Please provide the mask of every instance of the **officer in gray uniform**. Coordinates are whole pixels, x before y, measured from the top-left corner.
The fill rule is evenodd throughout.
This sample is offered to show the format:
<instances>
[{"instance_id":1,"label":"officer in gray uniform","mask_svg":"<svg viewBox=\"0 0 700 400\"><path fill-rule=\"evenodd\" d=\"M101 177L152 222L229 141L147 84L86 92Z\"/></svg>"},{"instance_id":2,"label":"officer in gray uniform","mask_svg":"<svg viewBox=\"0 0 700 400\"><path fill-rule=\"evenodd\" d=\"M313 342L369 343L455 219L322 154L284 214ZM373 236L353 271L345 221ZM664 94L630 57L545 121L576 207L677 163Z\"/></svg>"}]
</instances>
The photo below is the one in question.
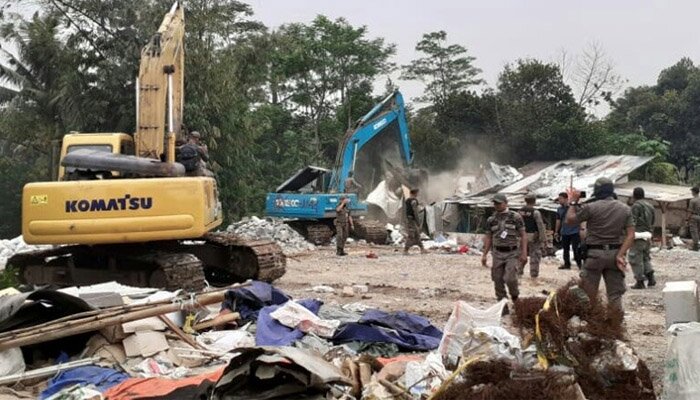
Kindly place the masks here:
<instances>
[{"instance_id":1,"label":"officer in gray uniform","mask_svg":"<svg viewBox=\"0 0 700 400\"><path fill-rule=\"evenodd\" d=\"M338 206L336 208L336 216L334 223L336 230L336 255L340 256L344 256L348 254L343 250L350 233L350 230L354 228L352 216L350 214L349 204L351 199L344 195L340 197Z\"/></svg>"},{"instance_id":2,"label":"officer in gray uniform","mask_svg":"<svg viewBox=\"0 0 700 400\"><path fill-rule=\"evenodd\" d=\"M634 243L628 254L628 259L633 271L636 282L631 288L634 289L644 289L646 279L649 287L652 287L656 285L653 268L651 264L650 250L651 246L651 238L635 238ZM645 193L643 188L637 186L633 191L631 211L635 224L635 233L646 233L651 236L655 219L655 211L653 205L645 199Z\"/></svg>"},{"instance_id":3,"label":"officer in gray uniform","mask_svg":"<svg viewBox=\"0 0 700 400\"><path fill-rule=\"evenodd\" d=\"M700 189L696 186L691 189L693 197L694 198L690 200L688 210L688 223L693 243L693 247L692 250L697 251L699 250L700 232Z\"/></svg>"},{"instance_id":4,"label":"officer in gray uniform","mask_svg":"<svg viewBox=\"0 0 700 400\"><path fill-rule=\"evenodd\" d=\"M627 268L626 255L634 240L634 223L630 208L625 204L615 199L613 182L607 178L600 178L595 182L593 199L579 206L580 192L572 189L569 195L570 205L566 215L566 224L574 224L587 223L587 235L585 240L586 258L581 274L583 288L590 293L597 293L600 281L602 276L605 283L609 306L622 310L622 296L626 290L625 281L625 272Z\"/></svg>"},{"instance_id":5,"label":"officer in gray uniform","mask_svg":"<svg viewBox=\"0 0 700 400\"><path fill-rule=\"evenodd\" d=\"M525 197L526 206L517 211L523 219L528 240L528 252L530 268L530 276L536 279L539 275L539 270L542 254L542 250L546 243L546 230L540 210L535 209L536 201L536 194L527 194ZM518 273L522 276L524 273L525 263L519 265Z\"/></svg>"},{"instance_id":6,"label":"officer in gray uniform","mask_svg":"<svg viewBox=\"0 0 700 400\"><path fill-rule=\"evenodd\" d=\"M505 194L496 194L493 198L495 213L487 219L486 232L484 236L484 250L482 258L482 266L487 267L487 253L492 250L492 261L491 275L494 285L497 299L500 300L507 297L506 285L512 300L516 301L519 295L518 284L518 267L527 261L527 238L522 217L517 213L508 209L507 200Z\"/></svg>"},{"instance_id":7,"label":"officer in gray uniform","mask_svg":"<svg viewBox=\"0 0 700 400\"><path fill-rule=\"evenodd\" d=\"M419 247L422 254L427 253L421 240L421 230L419 222L419 209L417 197L420 189L414 188L410 190L410 196L405 200L404 206L406 221L407 237L405 238L404 255L409 254L409 250L415 245Z\"/></svg>"}]
</instances>

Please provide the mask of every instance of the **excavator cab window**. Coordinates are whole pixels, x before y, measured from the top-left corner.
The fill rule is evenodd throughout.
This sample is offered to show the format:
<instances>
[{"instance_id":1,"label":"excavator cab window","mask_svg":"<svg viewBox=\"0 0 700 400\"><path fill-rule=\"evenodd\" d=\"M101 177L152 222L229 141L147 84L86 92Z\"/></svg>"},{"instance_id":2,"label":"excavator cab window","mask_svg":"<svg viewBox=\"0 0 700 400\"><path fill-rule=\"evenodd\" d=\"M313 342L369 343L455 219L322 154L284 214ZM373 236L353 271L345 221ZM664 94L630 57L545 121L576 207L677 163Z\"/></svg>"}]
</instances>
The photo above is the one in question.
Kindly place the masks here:
<instances>
[{"instance_id":1,"label":"excavator cab window","mask_svg":"<svg viewBox=\"0 0 700 400\"><path fill-rule=\"evenodd\" d=\"M126 155L134 155L134 145L132 141L122 141L120 147L120 153Z\"/></svg>"},{"instance_id":2,"label":"excavator cab window","mask_svg":"<svg viewBox=\"0 0 700 400\"><path fill-rule=\"evenodd\" d=\"M106 152L111 153L113 152L113 146L109 144L78 144L74 145L69 145L66 150L66 154L70 153L77 150L90 150ZM71 180L80 179L79 176L82 177L82 176L76 167L65 167L65 173L64 180Z\"/></svg>"}]
</instances>

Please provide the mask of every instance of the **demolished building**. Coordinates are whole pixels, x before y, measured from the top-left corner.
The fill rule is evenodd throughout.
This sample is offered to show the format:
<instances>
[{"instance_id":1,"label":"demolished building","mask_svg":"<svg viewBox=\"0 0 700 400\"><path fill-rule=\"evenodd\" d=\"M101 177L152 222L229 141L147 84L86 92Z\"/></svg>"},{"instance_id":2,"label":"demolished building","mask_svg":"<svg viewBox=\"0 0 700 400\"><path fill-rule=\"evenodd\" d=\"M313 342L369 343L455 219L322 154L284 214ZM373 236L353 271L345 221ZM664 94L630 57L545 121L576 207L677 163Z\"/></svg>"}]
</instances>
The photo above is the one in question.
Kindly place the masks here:
<instances>
[{"instance_id":1,"label":"demolished building","mask_svg":"<svg viewBox=\"0 0 700 400\"><path fill-rule=\"evenodd\" d=\"M594 182L601 177L607 177L615 183L617 193L624 202L628 200L634 187L644 187L647 193L647 197L655 204L657 215L655 224L664 247L666 244L668 232L678 233L684 223L687 201L691 198L690 187L666 185L641 181L630 181L631 174L651 161L653 157L622 155L605 155L587 159L575 160L566 160L550 163L540 162L529 164L520 171L524 177L503 187L497 185L467 194L454 196L445 200L445 207L443 215L445 230L460 232L480 232L484 219L492 212L492 194L499 193L507 194L510 208L519 209L525 205L524 196L529 193L535 193L538 198L537 208L543 211L549 229L553 229L556 210L559 206L556 200L559 194L571 186L592 195Z\"/></svg>"}]
</instances>

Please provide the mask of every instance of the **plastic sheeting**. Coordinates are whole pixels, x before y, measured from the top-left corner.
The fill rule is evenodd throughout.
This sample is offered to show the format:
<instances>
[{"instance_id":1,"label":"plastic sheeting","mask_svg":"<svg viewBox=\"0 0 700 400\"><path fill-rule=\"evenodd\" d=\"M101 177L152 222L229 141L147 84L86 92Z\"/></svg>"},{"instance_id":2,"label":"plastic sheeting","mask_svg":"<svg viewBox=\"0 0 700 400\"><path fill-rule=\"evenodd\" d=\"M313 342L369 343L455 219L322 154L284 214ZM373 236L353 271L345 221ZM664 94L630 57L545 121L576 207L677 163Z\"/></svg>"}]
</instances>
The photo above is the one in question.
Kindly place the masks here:
<instances>
[{"instance_id":1,"label":"plastic sheeting","mask_svg":"<svg viewBox=\"0 0 700 400\"><path fill-rule=\"evenodd\" d=\"M332 337L334 333L340 324L340 320L328 320L322 319L300 304L294 301L289 301L270 314L272 317L285 326L292 328L297 328L306 333L313 333L321 337L328 338Z\"/></svg>"},{"instance_id":2,"label":"plastic sheeting","mask_svg":"<svg viewBox=\"0 0 700 400\"><path fill-rule=\"evenodd\" d=\"M475 307L465 302L461 301L456 302L444 330L444 335L441 339L438 352L442 355L444 361L447 366L455 366L468 339L466 333L470 330L477 328L492 327L497 327L501 325L501 319L503 308L507 302L505 299L500 302L484 310Z\"/></svg>"},{"instance_id":3,"label":"plastic sheeting","mask_svg":"<svg viewBox=\"0 0 700 400\"><path fill-rule=\"evenodd\" d=\"M270 314L283 306L280 305L274 305L262 308L259 312L256 330L256 344L259 346L290 346L306 334L297 328L290 328L282 324L273 318ZM304 300L299 300L298 303L316 315L321 307L321 302L317 300L308 299Z\"/></svg>"},{"instance_id":4,"label":"plastic sheeting","mask_svg":"<svg viewBox=\"0 0 700 400\"><path fill-rule=\"evenodd\" d=\"M280 290L267 283L258 281L253 281L250 285L240 288L228 291L225 296L225 300L221 307L234 311L239 312L241 319L245 322L258 319L258 313L263 307L282 304L290 300L289 296Z\"/></svg>"},{"instance_id":5,"label":"plastic sheeting","mask_svg":"<svg viewBox=\"0 0 700 400\"><path fill-rule=\"evenodd\" d=\"M91 385L101 392L103 392L116 385L128 379L128 375L110 368L106 368L94 366L84 366L75 368L61 372L48 382L48 387L40 394L40 399L45 399L59 392L64 389L75 385L86 386Z\"/></svg>"},{"instance_id":6,"label":"plastic sheeting","mask_svg":"<svg viewBox=\"0 0 700 400\"><path fill-rule=\"evenodd\" d=\"M104 392L105 399L113 400L156 399L166 400L164 399L193 399L208 398L208 394L216 382L222 375L224 368L220 368L212 372L192 377L178 379L156 378L134 378L126 380Z\"/></svg>"},{"instance_id":7,"label":"plastic sheeting","mask_svg":"<svg viewBox=\"0 0 700 400\"><path fill-rule=\"evenodd\" d=\"M671 400L688 400L700 398L700 369L696 366L700 365L700 323L696 322L682 323L672 325L668 330L669 334L666 356L666 361L664 365L664 380L663 384L664 398Z\"/></svg>"},{"instance_id":8,"label":"plastic sheeting","mask_svg":"<svg viewBox=\"0 0 700 400\"><path fill-rule=\"evenodd\" d=\"M426 351L436 349L439 345L443 333L431 324L427 319L416 315L404 312L389 313L378 310L368 310L359 322L342 325L333 337L334 343L343 343L355 341L364 342L379 342L396 344L401 350L418 351Z\"/></svg>"}]
</instances>

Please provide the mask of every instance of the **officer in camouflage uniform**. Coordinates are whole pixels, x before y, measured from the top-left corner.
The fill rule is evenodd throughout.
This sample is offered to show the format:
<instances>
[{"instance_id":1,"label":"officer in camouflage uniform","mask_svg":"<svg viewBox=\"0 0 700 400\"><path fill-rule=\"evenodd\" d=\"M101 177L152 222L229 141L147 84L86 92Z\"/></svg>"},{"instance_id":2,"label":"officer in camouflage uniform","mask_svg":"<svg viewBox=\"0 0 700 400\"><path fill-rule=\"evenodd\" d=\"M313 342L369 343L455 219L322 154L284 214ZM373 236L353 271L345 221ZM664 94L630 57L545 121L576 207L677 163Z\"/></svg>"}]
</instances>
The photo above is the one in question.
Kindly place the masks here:
<instances>
[{"instance_id":1,"label":"officer in camouflage uniform","mask_svg":"<svg viewBox=\"0 0 700 400\"><path fill-rule=\"evenodd\" d=\"M536 194L527 194L525 197L526 206L519 210L518 212L523 219L528 240L528 252L530 267L530 276L536 279L539 275L539 268L542 255L542 250L546 243L546 229L540 211L535 209L536 201ZM520 276L524 274L525 263L519 264L518 272Z\"/></svg>"},{"instance_id":2,"label":"officer in camouflage uniform","mask_svg":"<svg viewBox=\"0 0 700 400\"><path fill-rule=\"evenodd\" d=\"M337 250L336 254L339 256L344 256L348 254L344 251L344 247L350 232L350 230L354 228L352 219L349 208L350 199L346 196L341 196L340 201L336 209L336 216L334 223L336 230L336 246Z\"/></svg>"},{"instance_id":3,"label":"officer in camouflage uniform","mask_svg":"<svg viewBox=\"0 0 700 400\"><path fill-rule=\"evenodd\" d=\"M583 288L590 293L597 293L600 281L602 276L605 283L609 306L622 310L622 296L626 290L625 281L625 272L627 268L626 252L632 246L634 239L634 222L630 208L625 204L616 200L613 183L609 178L600 178L595 182L593 199L582 205L577 204L580 198L580 191L571 189L569 195L570 204L566 216L566 224L579 224L587 221L587 235L585 239L586 253L585 262L581 274Z\"/></svg>"},{"instance_id":4,"label":"officer in camouflage uniform","mask_svg":"<svg viewBox=\"0 0 700 400\"><path fill-rule=\"evenodd\" d=\"M700 188L694 186L691 190L694 198L690 200L688 210L688 220L689 228L693 243L693 251L699 251L700 231Z\"/></svg>"},{"instance_id":5,"label":"officer in camouflage uniform","mask_svg":"<svg viewBox=\"0 0 700 400\"><path fill-rule=\"evenodd\" d=\"M654 276L654 271L650 261L651 238L640 238L635 240L633 245L628 254L628 259L634 273L636 284L631 287L633 289L645 289L645 278L649 287L655 286L656 282ZM651 236L655 218L655 211L653 205L645 199L645 193L643 188L637 186L633 191L631 211L635 224L635 233L647 233Z\"/></svg>"},{"instance_id":6,"label":"officer in camouflage uniform","mask_svg":"<svg viewBox=\"0 0 700 400\"><path fill-rule=\"evenodd\" d=\"M492 250L492 259L491 276L494 283L496 296L499 301L507 297L506 285L512 300L516 301L519 295L518 284L518 267L527 261L527 238L523 219L519 214L508 209L506 196L502 194L496 194L493 198L495 212L487 220L486 232L484 236L484 252L482 258L482 266L487 267L487 253Z\"/></svg>"},{"instance_id":7,"label":"officer in camouflage uniform","mask_svg":"<svg viewBox=\"0 0 700 400\"><path fill-rule=\"evenodd\" d=\"M410 196L406 200L404 206L406 220L407 236L405 240L404 254L407 255L411 247L415 245L419 246L423 254L427 253L423 246L420 236L419 214L419 210L417 196L419 192L419 189L415 188L410 190Z\"/></svg>"}]
</instances>

